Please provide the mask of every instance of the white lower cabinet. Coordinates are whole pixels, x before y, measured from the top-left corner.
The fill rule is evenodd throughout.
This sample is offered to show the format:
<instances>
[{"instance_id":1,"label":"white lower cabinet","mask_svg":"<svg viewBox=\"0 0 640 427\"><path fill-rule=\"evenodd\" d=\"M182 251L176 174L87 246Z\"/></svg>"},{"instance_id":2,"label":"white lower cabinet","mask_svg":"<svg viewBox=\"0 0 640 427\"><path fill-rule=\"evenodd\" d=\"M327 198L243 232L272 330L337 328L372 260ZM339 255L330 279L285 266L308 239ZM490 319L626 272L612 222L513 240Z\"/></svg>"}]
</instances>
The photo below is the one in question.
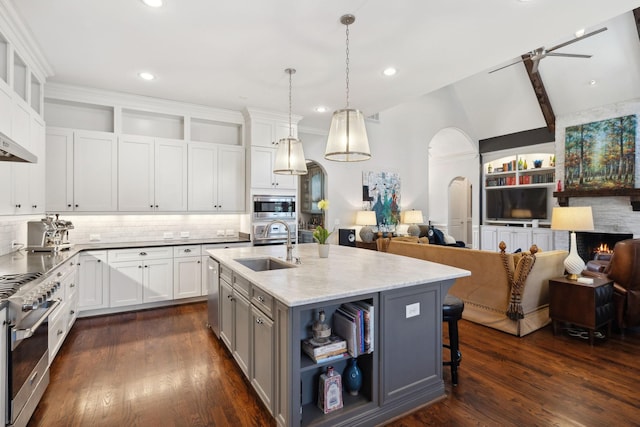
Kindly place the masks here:
<instances>
[{"instance_id":1,"label":"white lower cabinet","mask_svg":"<svg viewBox=\"0 0 640 427\"><path fill-rule=\"evenodd\" d=\"M250 322L251 311L249 302L244 296L234 289L233 293L234 329L234 348L232 352L234 358L247 378L250 378L251 335Z\"/></svg>"},{"instance_id":2,"label":"white lower cabinet","mask_svg":"<svg viewBox=\"0 0 640 427\"><path fill-rule=\"evenodd\" d=\"M79 286L78 295L78 308L81 310L89 310L100 309L109 307L109 267L107 261L107 251L88 251L80 253L78 264L78 282Z\"/></svg>"},{"instance_id":3,"label":"white lower cabinet","mask_svg":"<svg viewBox=\"0 0 640 427\"><path fill-rule=\"evenodd\" d=\"M75 320L74 316L77 312L78 294L76 285L77 281L77 261L79 257L76 256L64 263L48 276L44 281L51 282L58 282L59 286L56 297L61 299L61 304L48 318L49 325L48 332L49 360L49 364L52 363L72 325Z\"/></svg>"},{"instance_id":4,"label":"white lower cabinet","mask_svg":"<svg viewBox=\"0 0 640 427\"><path fill-rule=\"evenodd\" d=\"M226 280L224 276L223 267L220 270L219 293L220 327L220 337L229 350L229 351L233 351L233 336L234 314L233 289L230 283L230 279Z\"/></svg>"},{"instance_id":5,"label":"white lower cabinet","mask_svg":"<svg viewBox=\"0 0 640 427\"><path fill-rule=\"evenodd\" d=\"M173 258L172 247L154 247L152 248L143 248L112 250L108 251L108 258L110 270L109 286L110 290L110 307L119 307L150 302L164 301L173 299Z\"/></svg>"},{"instance_id":6,"label":"white lower cabinet","mask_svg":"<svg viewBox=\"0 0 640 427\"><path fill-rule=\"evenodd\" d=\"M116 307L140 304L148 302L164 301L173 299L172 274L173 265L171 259L144 259L146 260L122 261L110 263L111 270L110 277L110 307Z\"/></svg>"},{"instance_id":7,"label":"white lower cabinet","mask_svg":"<svg viewBox=\"0 0 640 427\"><path fill-rule=\"evenodd\" d=\"M174 247L174 262L173 293L175 299L195 297L202 295L202 268L201 251L199 245L192 245L188 246Z\"/></svg>"},{"instance_id":8,"label":"white lower cabinet","mask_svg":"<svg viewBox=\"0 0 640 427\"><path fill-rule=\"evenodd\" d=\"M481 228L481 250L499 251L499 244L502 240L506 245L506 252L512 253L519 249L523 251L528 251L533 244L537 245L539 249L547 251L554 249L553 230L546 228L538 228L514 226L505 226L483 225Z\"/></svg>"},{"instance_id":9,"label":"white lower cabinet","mask_svg":"<svg viewBox=\"0 0 640 427\"><path fill-rule=\"evenodd\" d=\"M6 408L7 394L7 371L5 367L7 366L8 344L8 328L5 324L7 320L7 309L3 307L0 311L0 323L6 326L0 327L0 366L4 367L0 371L0 384L6 385L0 388L0 412L6 420L6 414L7 406Z\"/></svg>"}]
</instances>

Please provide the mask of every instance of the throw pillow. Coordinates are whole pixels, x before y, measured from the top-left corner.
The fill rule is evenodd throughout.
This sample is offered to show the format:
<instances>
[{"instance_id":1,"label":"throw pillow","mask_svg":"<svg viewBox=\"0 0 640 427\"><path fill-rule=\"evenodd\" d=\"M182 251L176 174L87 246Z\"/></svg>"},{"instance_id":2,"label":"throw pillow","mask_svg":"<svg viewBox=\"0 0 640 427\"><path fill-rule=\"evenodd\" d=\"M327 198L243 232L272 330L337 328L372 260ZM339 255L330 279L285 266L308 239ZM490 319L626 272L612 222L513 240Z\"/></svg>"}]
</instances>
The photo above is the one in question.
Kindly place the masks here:
<instances>
[{"instance_id":1,"label":"throw pillow","mask_svg":"<svg viewBox=\"0 0 640 427\"><path fill-rule=\"evenodd\" d=\"M444 235L444 240L446 244L456 244L456 242L455 238L447 234Z\"/></svg>"}]
</instances>

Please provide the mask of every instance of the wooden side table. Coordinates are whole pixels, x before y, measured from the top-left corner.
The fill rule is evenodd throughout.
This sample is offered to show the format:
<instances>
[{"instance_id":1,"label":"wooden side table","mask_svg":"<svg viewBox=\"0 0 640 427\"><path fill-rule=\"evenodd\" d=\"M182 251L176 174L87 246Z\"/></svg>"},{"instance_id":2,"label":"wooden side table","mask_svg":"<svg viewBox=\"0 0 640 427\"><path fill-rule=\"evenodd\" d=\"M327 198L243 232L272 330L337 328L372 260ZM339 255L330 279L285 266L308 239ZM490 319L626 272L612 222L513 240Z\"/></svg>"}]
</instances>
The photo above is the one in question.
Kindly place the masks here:
<instances>
[{"instance_id":1,"label":"wooden side table","mask_svg":"<svg viewBox=\"0 0 640 427\"><path fill-rule=\"evenodd\" d=\"M589 343L593 345L595 331L607 324L607 332L610 336L614 309L612 300L613 292L613 280L594 278L593 284L585 284L562 277L549 279L549 294L550 316L553 322L553 331L555 336L558 331L558 322L564 322L588 329L589 333Z\"/></svg>"},{"instance_id":2,"label":"wooden side table","mask_svg":"<svg viewBox=\"0 0 640 427\"><path fill-rule=\"evenodd\" d=\"M368 242L356 241L356 247L366 249L373 250L377 250L377 245L375 241L371 242Z\"/></svg>"}]
</instances>

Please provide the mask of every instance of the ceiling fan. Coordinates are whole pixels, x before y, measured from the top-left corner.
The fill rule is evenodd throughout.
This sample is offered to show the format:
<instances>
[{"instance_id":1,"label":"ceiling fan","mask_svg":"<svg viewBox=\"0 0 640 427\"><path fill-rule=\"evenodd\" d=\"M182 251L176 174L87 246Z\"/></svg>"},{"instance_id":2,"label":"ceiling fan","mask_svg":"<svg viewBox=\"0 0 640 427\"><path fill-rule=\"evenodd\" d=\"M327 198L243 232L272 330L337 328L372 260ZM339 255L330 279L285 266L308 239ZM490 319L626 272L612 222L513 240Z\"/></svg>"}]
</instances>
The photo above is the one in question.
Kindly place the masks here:
<instances>
[{"instance_id":1,"label":"ceiling fan","mask_svg":"<svg viewBox=\"0 0 640 427\"><path fill-rule=\"evenodd\" d=\"M568 57L575 58L589 58L593 55L562 53L555 53L554 51L561 48L607 30L608 28L604 27L589 33L585 34L568 41L549 48L540 47L526 54L524 54L522 59L489 72L492 73L498 71L529 59L533 62L532 73L536 73L538 70L539 61L548 56Z\"/></svg>"}]
</instances>

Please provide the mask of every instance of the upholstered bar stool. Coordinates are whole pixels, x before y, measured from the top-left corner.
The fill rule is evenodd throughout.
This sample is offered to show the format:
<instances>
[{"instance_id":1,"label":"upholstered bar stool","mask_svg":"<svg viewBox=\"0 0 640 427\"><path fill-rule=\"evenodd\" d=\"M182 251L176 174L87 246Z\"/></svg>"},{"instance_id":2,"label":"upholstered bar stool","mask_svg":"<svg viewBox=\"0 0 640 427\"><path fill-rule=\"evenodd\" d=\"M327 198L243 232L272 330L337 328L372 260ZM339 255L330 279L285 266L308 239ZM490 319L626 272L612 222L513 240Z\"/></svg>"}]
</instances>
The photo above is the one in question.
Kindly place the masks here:
<instances>
[{"instance_id":1,"label":"upholstered bar stool","mask_svg":"<svg viewBox=\"0 0 640 427\"><path fill-rule=\"evenodd\" d=\"M451 375L452 385L456 386L458 383L457 369L460 363L462 355L459 349L458 322L461 319L464 308L464 302L460 299L447 293L443 305L443 322L448 322L448 329L449 343L442 345L450 350L450 361L444 361L442 365L451 367Z\"/></svg>"}]
</instances>

